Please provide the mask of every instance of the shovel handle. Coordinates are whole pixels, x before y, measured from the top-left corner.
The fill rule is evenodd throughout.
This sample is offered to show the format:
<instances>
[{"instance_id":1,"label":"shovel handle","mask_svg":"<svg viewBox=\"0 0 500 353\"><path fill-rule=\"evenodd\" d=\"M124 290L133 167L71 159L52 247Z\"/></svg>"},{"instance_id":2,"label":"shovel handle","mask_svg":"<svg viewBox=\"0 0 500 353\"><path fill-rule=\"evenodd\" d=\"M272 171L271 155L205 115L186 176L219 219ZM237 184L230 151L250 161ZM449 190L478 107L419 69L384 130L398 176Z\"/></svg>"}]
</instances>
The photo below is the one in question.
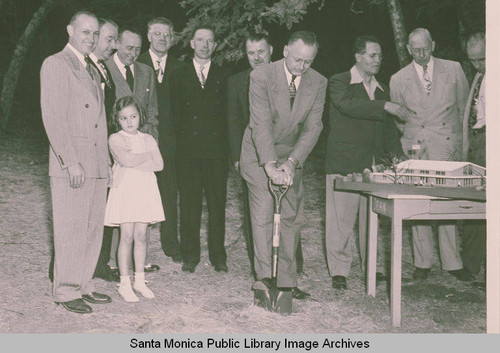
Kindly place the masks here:
<instances>
[{"instance_id":1,"label":"shovel handle","mask_svg":"<svg viewBox=\"0 0 500 353\"><path fill-rule=\"evenodd\" d=\"M269 189L274 201L274 213L276 214L280 214L281 206L281 202L283 198L289 189L289 185L277 185L273 184L271 179L269 177L268 181L268 185Z\"/></svg>"}]
</instances>

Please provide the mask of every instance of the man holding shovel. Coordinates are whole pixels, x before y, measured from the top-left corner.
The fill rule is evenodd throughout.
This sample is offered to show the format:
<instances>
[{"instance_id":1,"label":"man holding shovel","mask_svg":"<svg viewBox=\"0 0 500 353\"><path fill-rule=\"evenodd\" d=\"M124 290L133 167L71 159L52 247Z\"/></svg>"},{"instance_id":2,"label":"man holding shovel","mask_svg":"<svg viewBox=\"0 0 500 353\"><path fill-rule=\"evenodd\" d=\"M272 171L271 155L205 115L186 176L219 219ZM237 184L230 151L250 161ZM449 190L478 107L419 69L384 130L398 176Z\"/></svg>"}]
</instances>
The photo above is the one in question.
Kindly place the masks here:
<instances>
[{"instance_id":1,"label":"man holding shovel","mask_svg":"<svg viewBox=\"0 0 500 353\"><path fill-rule=\"evenodd\" d=\"M296 252L301 224L301 218L298 214L303 193L302 176L302 165L315 145L322 129L321 120L328 80L310 67L317 53L318 45L315 34L307 31L300 31L292 34L283 52L285 59L255 68L250 75L250 122L244 133L240 158L240 171L248 186L250 210L255 256L254 262L257 279L266 283L272 276L273 199L268 187L268 180L277 185L290 186L281 203L281 235L276 287L285 290L291 290L295 299L306 299L311 295L297 288Z\"/></svg>"}]
</instances>

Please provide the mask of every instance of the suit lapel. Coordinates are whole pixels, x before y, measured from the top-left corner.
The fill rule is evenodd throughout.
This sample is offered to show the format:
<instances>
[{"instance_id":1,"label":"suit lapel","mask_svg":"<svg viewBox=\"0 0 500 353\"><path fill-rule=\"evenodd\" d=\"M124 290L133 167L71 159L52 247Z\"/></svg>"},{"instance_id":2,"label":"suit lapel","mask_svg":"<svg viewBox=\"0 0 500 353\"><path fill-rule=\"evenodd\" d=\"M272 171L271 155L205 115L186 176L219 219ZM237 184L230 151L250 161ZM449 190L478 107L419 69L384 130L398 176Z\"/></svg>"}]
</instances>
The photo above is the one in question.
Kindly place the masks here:
<instances>
[{"instance_id":1,"label":"suit lapel","mask_svg":"<svg viewBox=\"0 0 500 353\"><path fill-rule=\"evenodd\" d=\"M97 97L97 87L94 79L93 79L77 57L67 46L64 51L67 59L73 72L78 79ZM95 78L99 77L98 73L95 73Z\"/></svg>"},{"instance_id":2,"label":"suit lapel","mask_svg":"<svg viewBox=\"0 0 500 353\"><path fill-rule=\"evenodd\" d=\"M271 84L271 89L275 98L275 102L276 108L281 118L291 116L290 97L289 93L289 89L285 72L282 59L274 64L275 78Z\"/></svg>"},{"instance_id":3,"label":"suit lapel","mask_svg":"<svg viewBox=\"0 0 500 353\"><path fill-rule=\"evenodd\" d=\"M442 87L446 81L446 71L441 63L438 59L434 58L434 65L433 72L432 85L430 97L433 102L439 101L443 92Z\"/></svg>"},{"instance_id":4,"label":"suit lapel","mask_svg":"<svg viewBox=\"0 0 500 353\"><path fill-rule=\"evenodd\" d=\"M132 92L126 81L123 77L115 62L113 57L112 57L106 61L107 66L112 75L114 81L115 87L121 87L119 88L126 91L126 95L132 95ZM134 81L135 83L135 78Z\"/></svg>"},{"instance_id":5,"label":"suit lapel","mask_svg":"<svg viewBox=\"0 0 500 353\"><path fill-rule=\"evenodd\" d=\"M313 91L315 91L311 89L312 82L311 81L310 73L306 71L302 76L301 80L294 103L293 108L291 113L292 115L292 122L300 118L303 114L309 107L312 100Z\"/></svg>"}]
</instances>

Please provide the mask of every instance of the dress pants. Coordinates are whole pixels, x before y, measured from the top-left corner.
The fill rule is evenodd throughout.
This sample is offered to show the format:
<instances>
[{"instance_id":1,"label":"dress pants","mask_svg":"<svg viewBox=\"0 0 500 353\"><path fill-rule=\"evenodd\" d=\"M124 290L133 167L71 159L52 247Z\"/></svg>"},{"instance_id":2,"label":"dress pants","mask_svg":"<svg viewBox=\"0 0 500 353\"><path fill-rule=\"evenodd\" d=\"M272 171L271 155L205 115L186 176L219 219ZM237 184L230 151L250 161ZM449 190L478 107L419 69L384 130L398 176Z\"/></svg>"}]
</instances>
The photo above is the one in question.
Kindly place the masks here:
<instances>
[{"instance_id":1,"label":"dress pants","mask_svg":"<svg viewBox=\"0 0 500 353\"><path fill-rule=\"evenodd\" d=\"M96 267L94 274L94 277L99 277L107 275L109 272L109 268L108 263L110 259L112 239L113 237L113 227L104 227L103 235L102 246Z\"/></svg>"},{"instance_id":2,"label":"dress pants","mask_svg":"<svg viewBox=\"0 0 500 353\"><path fill-rule=\"evenodd\" d=\"M163 171L157 173L158 177L158 183L165 215L165 221L161 223L160 234L160 239L162 248L165 255L170 256L180 255L180 247L178 237L178 191L176 169L174 159L165 159L165 166Z\"/></svg>"},{"instance_id":3,"label":"dress pants","mask_svg":"<svg viewBox=\"0 0 500 353\"><path fill-rule=\"evenodd\" d=\"M180 196L180 248L183 262L196 264L200 263L200 233L202 209L202 199L204 190L208 211L208 243L209 259L212 265L226 263L227 256L224 245L225 237L226 184L228 173L228 163L226 159L176 159L177 177Z\"/></svg>"},{"instance_id":4,"label":"dress pants","mask_svg":"<svg viewBox=\"0 0 500 353\"><path fill-rule=\"evenodd\" d=\"M83 186L77 189L72 189L67 178L50 177L53 214L54 236L54 248L55 252L54 267L53 297L55 302L65 302L80 298L84 294L95 291L92 279L102 244L104 213L106 201L106 191L108 179L87 178Z\"/></svg>"},{"instance_id":5,"label":"dress pants","mask_svg":"<svg viewBox=\"0 0 500 353\"><path fill-rule=\"evenodd\" d=\"M480 271L481 265L485 260L486 256L486 221L482 220L472 220L470 221L464 221L464 237L462 243L462 251L461 255L464 267L472 273L477 275ZM484 167L486 166L486 134L484 130L483 131L475 134L471 131L469 135L469 139L470 143L468 160L471 162Z\"/></svg>"},{"instance_id":6,"label":"dress pants","mask_svg":"<svg viewBox=\"0 0 500 353\"><path fill-rule=\"evenodd\" d=\"M334 191L334 179L342 175L334 174L326 174L326 204L325 240L328 266L329 272L332 277L338 275L348 277L352 261L353 245L356 238L354 228L359 213L363 217L367 217L367 197L357 193L352 192ZM359 245L362 267L365 270L367 241L367 228L361 228L362 222L358 222L359 226L358 233ZM384 273L383 267L384 257L383 244L381 240L381 233L379 230L377 245L377 272Z\"/></svg>"},{"instance_id":7,"label":"dress pants","mask_svg":"<svg viewBox=\"0 0 500 353\"><path fill-rule=\"evenodd\" d=\"M279 257L277 269L277 287L297 287L297 274L296 251L300 236L300 229L302 225L303 216L299 214L300 206L303 194L302 175L302 169L296 169L293 183L282 200L281 207L281 211ZM272 278L272 247L273 225L274 201L268 187L266 179L264 179L258 184L247 181L249 193L249 199L251 222L253 232L254 252L254 265L257 279Z\"/></svg>"}]
</instances>

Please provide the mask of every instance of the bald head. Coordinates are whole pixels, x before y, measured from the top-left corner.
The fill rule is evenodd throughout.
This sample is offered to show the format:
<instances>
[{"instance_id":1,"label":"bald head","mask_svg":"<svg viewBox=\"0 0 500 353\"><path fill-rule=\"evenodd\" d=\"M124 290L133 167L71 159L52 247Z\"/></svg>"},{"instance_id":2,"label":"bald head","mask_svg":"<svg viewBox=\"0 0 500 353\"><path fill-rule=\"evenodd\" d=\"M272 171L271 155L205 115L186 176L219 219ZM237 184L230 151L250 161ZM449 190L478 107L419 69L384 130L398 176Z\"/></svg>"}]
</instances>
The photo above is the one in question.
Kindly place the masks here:
<instances>
[{"instance_id":1,"label":"bald head","mask_svg":"<svg viewBox=\"0 0 500 353\"><path fill-rule=\"evenodd\" d=\"M485 38L484 33L480 32L472 34L468 39L466 47L467 53L468 58L474 67L478 72L485 73Z\"/></svg>"},{"instance_id":2,"label":"bald head","mask_svg":"<svg viewBox=\"0 0 500 353\"><path fill-rule=\"evenodd\" d=\"M410 54L413 58L416 63L422 66L427 65L431 57L434 50L435 44L430 33L427 29L421 28L417 28L410 33L408 39L408 43L407 48Z\"/></svg>"}]
</instances>

